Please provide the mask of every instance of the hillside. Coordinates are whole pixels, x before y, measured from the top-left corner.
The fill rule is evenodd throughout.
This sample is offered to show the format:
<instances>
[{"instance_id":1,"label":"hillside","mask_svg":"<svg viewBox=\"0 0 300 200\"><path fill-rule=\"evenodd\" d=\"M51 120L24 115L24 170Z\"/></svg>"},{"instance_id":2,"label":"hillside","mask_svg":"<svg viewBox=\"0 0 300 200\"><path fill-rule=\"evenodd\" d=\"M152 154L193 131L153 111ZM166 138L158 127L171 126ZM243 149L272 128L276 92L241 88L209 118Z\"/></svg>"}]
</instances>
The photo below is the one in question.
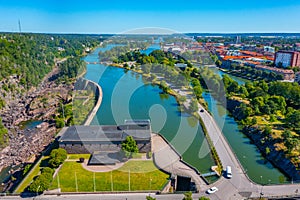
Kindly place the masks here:
<instances>
[{"instance_id":1,"label":"hillside","mask_svg":"<svg viewBox=\"0 0 300 200\"><path fill-rule=\"evenodd\" d=\"M86 49L92 49L103 40L98 36L85 35L29 34L0 33L0 111L1 115L0 122L0 164L1 168L6 166L13 165L25 162L33 156L37 154L47 146L57 131L55 124L55 117L58 111L58 108L72 100L72 95L73 83L77 75L83 71L85 67L85 63L80 59L85 53ZM24 124L31 120L42 120L43 122L41 130L35 129L29 131Z\"/></svg>"}]
</instances>

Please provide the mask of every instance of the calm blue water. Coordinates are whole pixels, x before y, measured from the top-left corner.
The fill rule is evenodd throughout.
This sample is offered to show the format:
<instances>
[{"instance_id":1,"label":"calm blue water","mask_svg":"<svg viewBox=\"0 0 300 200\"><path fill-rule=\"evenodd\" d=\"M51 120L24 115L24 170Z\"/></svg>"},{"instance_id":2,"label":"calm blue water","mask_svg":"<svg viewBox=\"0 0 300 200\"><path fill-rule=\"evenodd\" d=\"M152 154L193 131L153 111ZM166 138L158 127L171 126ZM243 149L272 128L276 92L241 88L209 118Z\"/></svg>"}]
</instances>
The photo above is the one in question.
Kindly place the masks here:
<instances>
[{"instance_id":1,"label":"calm blue water","mask_svg":"<svg viewBox=\"0 0 300 200\"><path fill-rule=\"evenodd\" d=\"M234 76L230 74L228 74L216 68L208 68L211 70L215 73L219 75L221 77L226 74L227 75L235 81L238 82L239 85L242 85L244 84L249 80L241 78L236 76Z\"/></svg>"},{"instance_id":2,"label":"calm blue water","mask_svg":"<svg viewBox=\"0 0 300 200\"><path fill-rule=\"evenodd\" d=\"M129 71L126 73L123 69L105 66L100 64L87 66L87 71L86 78L99 83L103 91L103 101L92 124L122 124L125 119L151 119L153 131L159 132L167 138L172 144L183 156L184 160L194 166L202 173L208 172L210 167L214 163L208 151L208 145L204 137L200 126L196 119L183 113L178 112L178 106L175 98L168 95L160 95L161 90L157 86L145 85L140 75ZM237 123L228 114L227 110L223 107L208 94L203 94L203 96L208 103L209 108L218 124L221 127L223 132L249 176L254 182L273 183L280 183L279 179L285 176L281 172L274 167L262 157L255 145L251 144L249 139L239 131ZM112 48L114 46L108 46L104 49L99 48L84 59L90 62L96 62L98 58L98 52ZM231 76L235 80L241 84L245 83L243 79ZM223 72L216 69L220 76Z\"/></svg>"},{"instance_id":3,"label":"calm blue water","mask_svg":"<svg viewBox=\"0 0 300 200\"><path fill-rule=\"evenodd\" d=\"M144 53L147 55L149 55L152 51L160 49L160 45L158 44L154 44L150 46L145 50L142 50L139 52Z\"/></svg>"},{"instance_id":4,"label":"calm blue water","mask_svg":"<svg viewBox=\"0 0 300 200\"><path fill-rule=\"evenodd\" d=\"M279 180L283 178L286 182L286 176L280 172L277 168L274 168L272 164L262 157L258 149L254 144L250 144L250 139L240 132L238 125L234 119L234 118L230 116L228 111L220 104L208 93L203 93L204 98L208 104L209 109L217 123L222 130L222 131L244 168L247 172L248 176L254 181L258 183L268 184L271 183L273 184L282 182Z\"/></svg>"},{"instance_id":5,"label":"calm blue water","mask_svg":"<svg viewBox=\"0 0 300 200\"><path fill-rule=\"evenodd\" d=\"M101 106L91 124L99 124L103 125L114 124L123 124L125 119L151 119L153 132L158 132L165 136L183 157L185 161L197 168L200 172L205 173L210 171L210 167L215 164L210 154L208 145L198 121L194 118L185 114L178 112L178 106L175 98L168 95L160 95L161 90L157 86L145 85L140 75L129 71L127 73L122 69L113 67L109 67L99 64L87 65L87 72L84 78L97 82L102 87L103 93L103 98ZM98 52L105 49L98 49L84 59L89 62L95 62Z\"/></svg>"}]
</instances>

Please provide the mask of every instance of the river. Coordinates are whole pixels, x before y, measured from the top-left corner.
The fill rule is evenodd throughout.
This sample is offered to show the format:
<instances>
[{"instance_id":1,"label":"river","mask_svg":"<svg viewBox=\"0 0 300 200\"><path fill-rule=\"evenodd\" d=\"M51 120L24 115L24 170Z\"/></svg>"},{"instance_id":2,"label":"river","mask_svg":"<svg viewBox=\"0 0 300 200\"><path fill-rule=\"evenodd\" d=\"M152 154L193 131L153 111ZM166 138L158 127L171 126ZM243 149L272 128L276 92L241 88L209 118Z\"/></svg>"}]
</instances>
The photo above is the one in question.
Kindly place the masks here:
<instances>
[{"instance_id":1,"label":"river","mask_svg":"<svg viewBox=\"0 0 300 200\"><path fill-rule=\"evenodd\" d=\"M212 96L208 93L203 93L203 97L208 104L209 110L212 114L218 125L218 126L222 128L222 131L230 145L234 151L242 165L246 171L251 180L257 183L264 184L277 184L287 182L287 177L270 163L270 162L263 157L258 149L255 145L251 143L250 139L244 134L240 130L238 124L225 108ZM240 85L245 84L248 80L228 74L216 68L210 68L213 72L217 74L221 77L226 74Z\"/></svg>"},{"instance_id":2,"label":"river","mask_svg":"<svg viewBox=\"0 0 300 200\"><path fill-rule=\"evenodd\" d=\"M160 133L170 142L183 157L184 160L198 169L202 173L210 172L210 167L215 164L209 152L209 147L197 119L184 113L179 113L176 99L172 96L160 94L161 90L156 86L149 85L145 85L140 75L130 71L126 73L124 69L112 67L108 67L101 64L91 64L87 66L87 71L85 78L98 83L102 87L103 93L102 103L96 115L91 124L109 125L110 124L123 124L125 119L151 119L152 131ZM106 50L113 46L108 46L105 48L99 48L84 59L89 62L95 62L98 58L98 52Z\"/></svg>"},{"instance_id":3,"label":"river","mask_svg":"<svg viewBox=\"0 0 300 200\"><path fill-rule=\"evenodd\" d=\"M202 173L210 172L210 167L215 164L210 154L208 145L198 121L194 118L184 113L179 113L177 103L175 98L169 95L160 95L161 90L157 86L145 85L140 75L130 71L127 72L119 68L105 66L101 64L88 64L85 78L99 83L103 91L103 98L101 106L91 124L99 124L103 125L114 124L122 124L125 119L151 119L152 127L153 131L161 133L176 149L183 157L184 161L190 164L196 168ZM208 94L204 94L204 98L208 102L209 108L218 124L222 129L223 133L229 142L250 178L257 183L270 184L276 184L285 181L286 177L276 168L262 157L255 145L251 144L249 139L245 135L240 132L237 124L224 108L212 97ZM113 47L113 45L109 45L104 48L99 48L83 59L89 62L98 62L98 52L107 50ZM245 83L243 79L229 75L241 84ZM159 48L156 46L150 48L144 51L147 54L153 50ZM221 76L224 73L216 69L212 69Z\"/></svg>"}]
</instances>

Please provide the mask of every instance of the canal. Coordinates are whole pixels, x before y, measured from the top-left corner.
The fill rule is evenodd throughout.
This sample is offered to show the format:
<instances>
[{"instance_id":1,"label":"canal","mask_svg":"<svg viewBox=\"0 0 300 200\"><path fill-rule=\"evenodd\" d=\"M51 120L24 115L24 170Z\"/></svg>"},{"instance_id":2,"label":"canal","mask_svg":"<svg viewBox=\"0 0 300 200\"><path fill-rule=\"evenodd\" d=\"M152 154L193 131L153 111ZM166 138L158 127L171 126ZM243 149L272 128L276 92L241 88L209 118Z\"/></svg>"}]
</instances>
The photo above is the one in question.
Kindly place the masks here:
<instances>
[{"instance_id":1,"label":"canal","mask_svg":"<svg viewBox=\"0 0 300 200\"><path fill-rule=\"evenodd\" d=\"M95 82L99 83L103 91L103 96L102 103L96 115L91 124L109 125L110 124L123 124L125 119L151 119L152 131L161 133L176 149L182 155L184 160L196 168L202 173L209 172L211 166L215 165L210 153L208 144L197 119L184 113L179 112L177 102L173 96L161 94L161 90L157 86L145 85L140 74L136 73L119 68L105 66L101 64L89 64L87 68L86 78ZM98 52L106 50L113 46L108 46L103 49L99 48L84 59L89 62L95 62L98 58Z\"/></svg>"},{"instance_id":2,"label":"canal","mask_svg":"<svg viewBox=\"0 0 300 200\"><path fill-rule=\"evenodd\" d=\"M168 95L160 95L161 91L157 86L145 85L140 75L120 68L111 67L100 64L91 64L87 66L87 71L85 78L99 83L103 91L103 98L101 106L91 124L99 124L103 125L114 124L122 124L125 119L151 119L152 127L153 131L161 133L177 150L183 157L184 161L190 164L196 168L202 173L210 172L210 167L215 164L210 154L208 145L198 121L194 118L185 113L180 113L175 97ZM270 184L277 184L286 181L286 177L270 163L262 157L258 150L243 133L241 133L237 124L224 107L217 102L210 94L203 94L204 98L208 102L209 108L216 121L221 128L224 134L250 178L257 183ZM98 51L105 51L113 47L113 45L109 45L104 48L99 48L84 58L87 62L98 62ZM229 75L240 84L244 83L243 79ZM221 76L225 72L222 72L217 69L211 69ZM146 54L157 48L152 46L151 49L145 50Z\"/></svg>"}]
</instances>

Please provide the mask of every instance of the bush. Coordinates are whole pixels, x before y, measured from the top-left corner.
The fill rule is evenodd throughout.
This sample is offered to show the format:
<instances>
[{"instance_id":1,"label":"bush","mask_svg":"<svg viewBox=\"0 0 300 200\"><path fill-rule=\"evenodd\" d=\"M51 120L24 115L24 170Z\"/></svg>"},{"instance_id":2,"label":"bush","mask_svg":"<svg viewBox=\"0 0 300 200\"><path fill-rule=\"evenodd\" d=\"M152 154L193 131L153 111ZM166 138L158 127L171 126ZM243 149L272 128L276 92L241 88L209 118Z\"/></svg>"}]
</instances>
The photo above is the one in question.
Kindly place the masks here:
<instances>
[{"instance_id":1,"label":"bush","mask_svg":"<svg viewBox=\"0 0 300 200\"><path fill-rule=\"evenodd\" d=\"M54 170L48 167L46 167L42 169L42 171L41 175L40 175L34 179L34 180L30 185L28 189L28 191L38 193L40 193L48 189L53 179L53 176Z\"/></svg>"},{"instance_id":2,"label":"bush","mask_svg":"<svg viewBox=\"0 0 300 200\"><path fill-rule=\"evenodd\" d=\"M50 180L47 175L44 174L42 174L36 178L30 185L28 189L28 191L38 193L42 192L48 189L50 185L50 184L52 181L52 176Z\"/></svg>"},{"instance_id":3,"label":"bush","mask_svg":"<svg viewBox=\"0 0 300 200\"><path fill-rule=\"evenodd\" d=\"M125 155L128 159L132 154L133 153L138 153L138 147L135 140L134 140L132 136L127 136L125 140L122 143L122 149L125 153Z\"/></svg>"},{"instance_id":4,"label":"bush","mask_svg":"<svg viewBox=\"0 0 300 200\"><path fill-rule=\"evenodd\" d=\"M23 176L25 176L30 169L32 165L33 164L27 164L24 169L23 172Z\"/></svg>"},{"instance_id":5,"label":"bush","mask_svg":"<svg viewBox=\"0 0 300 200\"><path fill-rule=\"evenodd\" d=\"M65 161L67 157L67 153L65 149L59 148L58 149L54 149L50 154L49 164L51 168L56 168Z\"/></svg>"},{"instance_id":6,"label":"bush","mask_svg":"<svg viewBox=\"0 0 300 200\"><path fill-rule=\"evenodd\" d=\"M42 169L42 174L46 175L44 176L48 176L52 177L54 173L54 169L53 169L49 167L46 167Z\"/></svg>"},{"instance_id":7,"label":"bush","mask_svg":"<svg viewBox=\"0 0 300 200\"><path fill-rule=\"evenodd\" d=\"M210 200L210 198L202 196L202 197L199 198L199 200Z\"/></svg>"},{"instance_id":8,"label":"bush","mask_svg":"<svg viewBox=\"0 0 300 200\"><path fill-rule=\"evenodd\" d=\"M149 195L150 196L146 196L146 200L156 200L156 198L152 197Z\"/></svg>"},{"instance_id":9,"label":"bush","mask_svg":"<svg viewBox=\"0 0 300 200\"><path fill-rule=\"evenodd\" d=\"M183 200L193 200L192 196L192 192L190 190L189 192L186 192L185 191L184 196Z\"/></svg>"}]
</instances>

